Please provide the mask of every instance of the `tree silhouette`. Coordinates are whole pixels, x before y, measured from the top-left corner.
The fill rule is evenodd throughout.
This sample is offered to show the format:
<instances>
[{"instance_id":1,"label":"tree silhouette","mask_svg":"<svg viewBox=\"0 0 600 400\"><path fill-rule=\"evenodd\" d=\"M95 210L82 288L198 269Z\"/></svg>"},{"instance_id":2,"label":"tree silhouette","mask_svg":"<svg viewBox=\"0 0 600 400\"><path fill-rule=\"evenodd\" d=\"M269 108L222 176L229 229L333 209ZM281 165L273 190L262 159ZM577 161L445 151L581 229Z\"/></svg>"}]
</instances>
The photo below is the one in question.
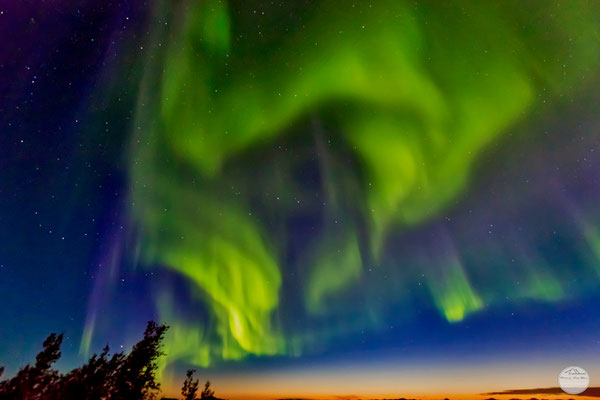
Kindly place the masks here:
<instances>
[{"instance_id":1,"label":"tree silhouette","mask_svg":"<svg viewBox=\"0 0 600 400\"><path fill-rule=\"evenodd\" d=\"M115 354L110 358L108 356L110 348L106 345L99 357L96 353L89 359L88 363L79 368L73 370L64 376L62 380L62 384L59 390L61 394L60 398L70 400L98 400L112 398L112 395L115 391L115 384L116 374L119 370L124 358L123 352Z\"/></svg>"},{"instance_id":2,"label":"tree silhouette","mask_svg":"<svg viewBox=\"0 0 600 400\"><path fill-rule=\"evenodd\" d=\"M203 391L201 393L201 399L210 399L214 398L214 391L210 389L210 381L206 381Z\"/></svg>"},{"instance_id":3,"label":"tree silhouette","mask_svg":"<svg viewBox=\"0 0 600 400\"><path fill-rule=\"evenodd\" d=\"M60 347L64 335L51 334L43 343L43 350L37 355L34 366L26 365L13 378L0 382L0 400L11 400L15 399L30 400L153 400L161 387L156 380L157 361L162 354L161 343L168 327L149 321L142 339L136 344L127 356L122 352L109 356L109 346L105 347L100 355L94 354L86 364L63 375L52 369L52 364L61 357ZM0 376L5 368L0 367Z\"/></svg>"},{"instance_id":4,"label":"tree silhouette","mask_svg":"<svg viewBox=\"0 0 600 400\"><path fill-rule=\"evenodd\" d=\"M63 338L63 334L58 335L58 337L55 333L51 333L48 337L43 343L43 349L36 357L36 363L34 369L41 372L49 370L52 364L58 360L62 354L60 350L60 346L62 343Z\"/></svg>"},{"instance_id":5,"label":"tree silhouette","mask_svg":"<svg viewBox=\"0 0 600 400\"><path fill-rule=\"evenodd\" d=\"M189 369L186 374L186 378L184 381L181 391L182 397L183 395L183 400L192 400L196 399L196 395L198 391L199 379L193 379L193 375L196 371L192 369Z\"/></svg>"},{"instance_id":6,"label":"tree silhouette","mask_svg":"<svg viewBox=\"0 0 600 400\"><path fill-rule=\"evenodd\" d=\"M155 322L149 321L142 340L135 345L129 355L120 363L116 378L115 390L112 398L120 400L134 400L153 399L160 388L160 384L156 380L157 359L164 354L161 350L161 342L168 327L163 325L159 326Z\"/></svg>"},{"instance_id":7,"label":"tree silhouette","mask_svg":"<svg viewBox=\"0 0 600 400\"><path fill-rule=\"evenodd\" d=\"M28 365L18 371L17 375L11 380L0 382L0 400L16 399L31 400L44 399L52 397L59 379L59 375L57 371L51 369L52 364L61 357L60 346L64 336L51 333L43 343L43 349L36 357L36 363L32 366Z\"/></svg>"}]
</instances>

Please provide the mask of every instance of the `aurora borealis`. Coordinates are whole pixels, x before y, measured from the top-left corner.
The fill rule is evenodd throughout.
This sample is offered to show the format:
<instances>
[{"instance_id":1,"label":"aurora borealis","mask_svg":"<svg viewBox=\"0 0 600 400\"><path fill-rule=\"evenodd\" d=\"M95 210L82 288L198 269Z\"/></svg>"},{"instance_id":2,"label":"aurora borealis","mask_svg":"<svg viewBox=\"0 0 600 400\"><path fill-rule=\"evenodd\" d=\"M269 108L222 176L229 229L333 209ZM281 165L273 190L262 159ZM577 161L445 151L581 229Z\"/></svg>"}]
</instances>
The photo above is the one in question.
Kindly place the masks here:
<instances>
[{"instance_id":1,"label":"aurora borealis","mask_svg":"<svg viewBox=\"0 0 600 400\"><path fill-rule=\"evenodd\" d=\"M256 3L218 0L152 1L78 5L62 0L57 12L47 5L10 4L2 9L2 33L22 28L25 34L4 52L1 149L0 292L6 329L0 330L0 362L15 371L47 330L66 330L68 364L87 356L109 342L127 348L148 318L170 325L161 372L167 387L189 366L215 378L231 398L250 393L276 396L333 395L342 382L370 378L380 389L350 386L344 394L393 396L395 378L414 369L431 373L439 385L402 378L410 394L471 393L543 385L556 379L539 371L580 363L594 376L600 365L590 360L599 355L600 213L598 85L600 76L600 3L594 1L548 2L412 1ZM479 383L453 384L452 374L480 369ZM535 369L530 381L510 375L511 364ZM259 381L273 389L243 389Z\"/></svg>"}]
</instances>

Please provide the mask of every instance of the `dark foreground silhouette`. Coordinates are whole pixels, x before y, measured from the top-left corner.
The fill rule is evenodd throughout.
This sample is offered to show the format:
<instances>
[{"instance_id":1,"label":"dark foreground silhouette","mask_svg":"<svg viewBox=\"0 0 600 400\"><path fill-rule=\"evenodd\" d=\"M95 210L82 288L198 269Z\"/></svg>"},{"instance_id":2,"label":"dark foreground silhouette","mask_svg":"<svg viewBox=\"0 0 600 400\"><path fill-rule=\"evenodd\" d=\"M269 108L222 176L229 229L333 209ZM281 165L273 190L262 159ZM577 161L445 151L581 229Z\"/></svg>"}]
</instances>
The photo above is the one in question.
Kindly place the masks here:
<instances>
[{"instance_id":1,"label":"dark foreground silhouette","mask_svg":"<svg viewBox=\"0 0 600 400\"><path fill-rule=\"evenodd\" d=\"M157 361L164 354L161 349L162 340L168 327L151 321L147 325L142 339L134 346L129 354L117 353L110 356L108 344L100 355L94 354L86 364L65 374L52 369L52 365L61 357L60 347L64 336L51 333L44 342L42 351L38 354L34 365L27 365L19 370L13 378L0 382L0 400L148 400L155 399L160 391L160 385L156 379ZM198 380L193 378L194 370L188 370L181 392L184 400L195 400L198 390ZM216 399L208 381L199 397L206 400ZM0 377L5 369L0 366Z\"/></svg>"}]
</instances>

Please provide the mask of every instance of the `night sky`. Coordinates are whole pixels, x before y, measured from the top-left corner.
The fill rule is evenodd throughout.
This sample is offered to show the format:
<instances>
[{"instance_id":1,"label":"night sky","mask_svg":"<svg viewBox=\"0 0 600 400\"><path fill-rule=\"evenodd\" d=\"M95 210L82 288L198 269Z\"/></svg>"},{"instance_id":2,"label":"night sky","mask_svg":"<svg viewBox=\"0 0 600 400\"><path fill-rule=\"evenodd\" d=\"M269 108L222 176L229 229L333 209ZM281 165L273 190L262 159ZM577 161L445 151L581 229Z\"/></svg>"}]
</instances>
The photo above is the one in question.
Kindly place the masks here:
<instances>
[{"instance_id":1,"label":"night sky","mask_svg":"<svg viewBox=\"0 0 600 400\"><path fill-rule=\"evenodd\" d=\"M438 396L555 386L559 371L569 365L580 365L590 373L593 385L600 385L600 139L600 3L594 1L502 2L459 1L448 5L432 1L280 2L130 0L98 2L0 2L0 362L9 377L34 358L48 332L65 332L60 370L72 369L108 342L114 351L130 349L150 318L169 325L160 369L165 393L172 394L189 366L213 381L217 394L231 398L250 396Z\"/></svg>"}]
</instances>

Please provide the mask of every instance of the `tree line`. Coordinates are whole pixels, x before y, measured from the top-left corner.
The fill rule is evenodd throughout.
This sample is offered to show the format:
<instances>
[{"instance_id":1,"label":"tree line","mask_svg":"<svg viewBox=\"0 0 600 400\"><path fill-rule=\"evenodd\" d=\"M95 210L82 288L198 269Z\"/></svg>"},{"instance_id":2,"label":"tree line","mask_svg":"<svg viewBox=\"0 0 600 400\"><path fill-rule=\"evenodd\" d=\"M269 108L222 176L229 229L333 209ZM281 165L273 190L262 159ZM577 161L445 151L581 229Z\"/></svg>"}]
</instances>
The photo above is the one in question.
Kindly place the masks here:
<instances>
[{"instance_id":1,"label":"tree line","mask_svg":"<svg viewBox=\"0 0 600 400\"><path fill-rule=\"evenodd\" d=\"M129 354L122 352L110 355L108 344L99 354L94 354L87 363L65 374L60 373L51 367L61 356L60 348L64 335L50 334L43 343L43 349L36 357L35 363L21 368L13 378L0 381L0 400L155 400L160 392L160 384L157 380L156 373L159 359L164 353L162 349L162 341L169 326L150 321L147 325L142 339L134 345ZM199 380L194 378L195 370L188 370L181 391L183 400L193 400L197 398L199 387ZM200 398L206 400L220 400L215 397L208 380L200 394ZM5 368L0 367L0 378Z\"/></svg>"}]
</instances>

